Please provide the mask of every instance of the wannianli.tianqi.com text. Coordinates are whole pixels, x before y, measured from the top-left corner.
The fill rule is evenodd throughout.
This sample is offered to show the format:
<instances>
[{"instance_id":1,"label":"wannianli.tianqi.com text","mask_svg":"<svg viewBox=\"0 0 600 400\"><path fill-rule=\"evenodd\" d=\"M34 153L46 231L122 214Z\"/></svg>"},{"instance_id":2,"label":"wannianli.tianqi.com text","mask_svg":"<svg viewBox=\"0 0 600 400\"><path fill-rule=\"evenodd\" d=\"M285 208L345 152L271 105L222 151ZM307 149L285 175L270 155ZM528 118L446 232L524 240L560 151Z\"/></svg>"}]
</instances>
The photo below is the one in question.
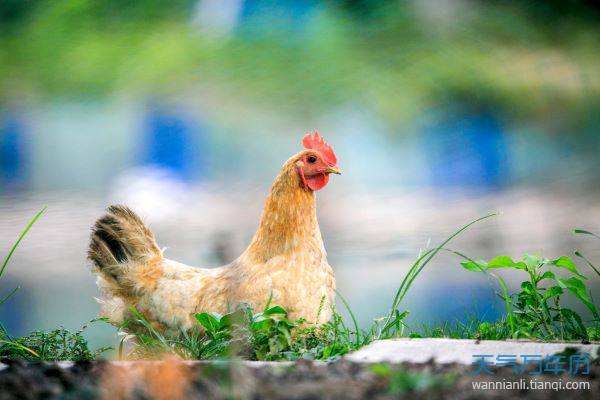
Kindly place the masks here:
<instances>
[{"instance_id":1,"label":"wannianli.tianqi.com text","mask_svg":"<svg viewBox=\"0 0 600 400\"><path fill-rule=\"evenodd\" d=\"M473 390L552 390L556 391L565 390L591 390L591 382L587 381L567 381L559 380L551 381L522 378L518 380L508 380L504 379L500 381L473 381L472 386Z\"/></svg>"}]
</instances>

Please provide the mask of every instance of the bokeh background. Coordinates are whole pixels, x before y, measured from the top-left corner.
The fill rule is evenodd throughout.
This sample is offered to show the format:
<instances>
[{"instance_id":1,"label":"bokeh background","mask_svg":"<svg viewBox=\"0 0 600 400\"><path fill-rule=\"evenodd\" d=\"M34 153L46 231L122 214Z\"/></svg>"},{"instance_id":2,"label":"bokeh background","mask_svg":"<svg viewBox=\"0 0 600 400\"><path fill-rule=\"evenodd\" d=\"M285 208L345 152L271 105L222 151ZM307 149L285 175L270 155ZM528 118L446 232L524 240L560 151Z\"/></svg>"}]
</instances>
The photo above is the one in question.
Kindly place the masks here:
<instances>
[{"instance_id":1,"label":"bokeh background","mask_svg":"<svg viewBox=\"0 0 600 400\"><path fill-rule=\"evenodd\" d=\"M600 232L600 8L595 1L487 1L469 0L373 1L146 0L133 2L113 0L0 1L0 247L7 251L28 219L46 204L49 209L22 243L0 284L3 293L20 284L21 290L0 309L0 321L14 334L61 325L74 329L97 315L96 288L85 255L90 226L108 204L122 201L140 212L151 225L168 257L194 265L215 266L231 261L242 251L255 230L269 185L285 160L300 149L299 140L308 129L318 128L335 149L344 172L318 194L320 224L338 283L363 325L386 312L396 288L420 249L437 242L468 221L496 210L502 215L475 226L451 245L477 259L503 254L519 257L524 251L554 257L579 249L593 260L600 260L600 245L570 232L576 226ZM501 313L494 282L460 268L458 259L446 254L437 258L417 280L404 305L411 310L410 324L465 320L471 316L493 320ZM115 344L115 329L98 324L87 333L94 344ZM515 285L522 277L512 272L506 278ZM600 298L598 280L591 284L596 298Z\"/></svg>"}]
</instances>

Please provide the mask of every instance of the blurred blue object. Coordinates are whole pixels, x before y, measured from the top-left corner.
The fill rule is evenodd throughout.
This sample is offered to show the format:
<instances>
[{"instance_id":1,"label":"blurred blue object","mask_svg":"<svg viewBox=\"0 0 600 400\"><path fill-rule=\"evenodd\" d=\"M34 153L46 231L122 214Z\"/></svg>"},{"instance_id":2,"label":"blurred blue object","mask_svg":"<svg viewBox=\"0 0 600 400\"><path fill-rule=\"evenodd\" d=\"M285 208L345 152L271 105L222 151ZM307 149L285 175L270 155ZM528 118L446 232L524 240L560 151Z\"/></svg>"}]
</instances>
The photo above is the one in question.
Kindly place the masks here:
<instances>
[{"instance_id":1,"label":"blurred blue object","mask_svg":"<svg viewBox=\"0 0 600 400\"><path fill-rule=\"evenodd\" d=\"M14 115L8 113L7 117L0 122L0 191L7 191L22 188L26 182L26 147L23 127L18 118Z\"/></svg>"},{"instance_id":2,"label":"blurred blue object","mask_svg":"<svg viewBox=\"0 0 600 400\"><path fill-rule=\"evenodd\" d=\"M317 1L306 1L284 0L279 1L265 0L245 0L242 7L240 31L250 38L254 35L259 34L267 34L276 30L279 34L283 31L297 36L283 36L288 40L301 40L306 29L311 16L317 5Z\"/></svg>"},{"instance_id":3,"label":"blurred blue object","mask_svg":"<svg viewBox=\"0 0 600 400\"><path fill-rule=\"evenodd\" d=\"M496 116L487 111L454 114L446 113L425 128L423 138L431 174L432 184L437 186L474 187L486 190L502 187L509 179L509 172L507 162L507 149L506 136Z\"/></svg>"},{"instance_id":4,"label":"blurred blue object","mask_svg":"<svg viewBox=\"0 0 600 400\"><path fill-rule=\"evenodd\" d=\"M145 141L145 152L144 163L152 165L167 170L180 179L188 181L202 178L206 171L207 155L208 150L203 129L195 122L171 112L158 108L152 108L148 114L144 137Z\"/></svg>"},{"instance_id":5,"label":"blurred blue object","mask_svg":"<svg viewBox=\"0 0 600 400\"><path fill-rule=\"evenodd\" d=\"M490 290L490 286L486 284L473 285L472 283L450 284L444 283L429 292L430 296L425 299L422 307L427 310L428 316L432 321L437 321L442 324L445 321L455 321L468 322L470 318L483 321L497 321L502 315L502 304L499 302L494 290ZM447 297L448 293L452 293L452 301L447 301Z\"/></svg>"}]
</instances>

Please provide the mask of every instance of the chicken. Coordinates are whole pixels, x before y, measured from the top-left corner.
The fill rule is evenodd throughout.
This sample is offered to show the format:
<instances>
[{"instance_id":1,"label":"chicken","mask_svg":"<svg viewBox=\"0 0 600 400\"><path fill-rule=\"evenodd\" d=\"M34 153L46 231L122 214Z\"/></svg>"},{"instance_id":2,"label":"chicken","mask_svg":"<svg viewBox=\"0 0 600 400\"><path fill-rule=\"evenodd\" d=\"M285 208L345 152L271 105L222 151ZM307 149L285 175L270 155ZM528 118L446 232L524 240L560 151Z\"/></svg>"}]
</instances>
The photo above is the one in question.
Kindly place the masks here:
<instances>
[{"instance_id":1,"label":"chicken","mask_svg":"<svg viewBox=\"0 0 600 400\"><path fill-rule=\"evenodd\" d=\"M165 258L152 233L135 213L125 206L113 205L108 208L108 213L97 221L92 229L91 240L88 253L103 298L99 299L102 314L114 324L120 324L128 318L132 306L142 313L156 328L172 332L189 330L195 326L193 314L204 312L226 313L240 303L246 303L259 311L270 301L287 309L291 318L303 318L309 323L322 324L330 319L335 289L334 273L328 262L316 215L315 192L327 185L330 174L340 174L335 152L316 131L303 137L302 143L305 149L287 160L271 187L258 228L246 250L230 264L216 268L196 268Z\"/></svg>"}]
</instances>

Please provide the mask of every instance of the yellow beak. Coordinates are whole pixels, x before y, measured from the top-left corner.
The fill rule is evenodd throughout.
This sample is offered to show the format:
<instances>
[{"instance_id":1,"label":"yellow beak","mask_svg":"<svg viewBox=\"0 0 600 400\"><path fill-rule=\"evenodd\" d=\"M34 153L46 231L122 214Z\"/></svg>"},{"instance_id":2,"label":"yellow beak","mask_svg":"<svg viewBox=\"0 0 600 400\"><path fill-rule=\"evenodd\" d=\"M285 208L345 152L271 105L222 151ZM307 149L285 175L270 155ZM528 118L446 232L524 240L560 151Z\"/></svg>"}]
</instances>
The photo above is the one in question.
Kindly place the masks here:
<instances>
[{"instance_id":1,"label":"yellow beak","mask_svg":"<svg viewBox=\"0 0 600 400\"><path fill-rule=\"evenodd\" d=\"M336 166L328 166L326 170L327 173L331 173L341 175L342 172L340 168Z\"/></svg>"}]
</instances>

